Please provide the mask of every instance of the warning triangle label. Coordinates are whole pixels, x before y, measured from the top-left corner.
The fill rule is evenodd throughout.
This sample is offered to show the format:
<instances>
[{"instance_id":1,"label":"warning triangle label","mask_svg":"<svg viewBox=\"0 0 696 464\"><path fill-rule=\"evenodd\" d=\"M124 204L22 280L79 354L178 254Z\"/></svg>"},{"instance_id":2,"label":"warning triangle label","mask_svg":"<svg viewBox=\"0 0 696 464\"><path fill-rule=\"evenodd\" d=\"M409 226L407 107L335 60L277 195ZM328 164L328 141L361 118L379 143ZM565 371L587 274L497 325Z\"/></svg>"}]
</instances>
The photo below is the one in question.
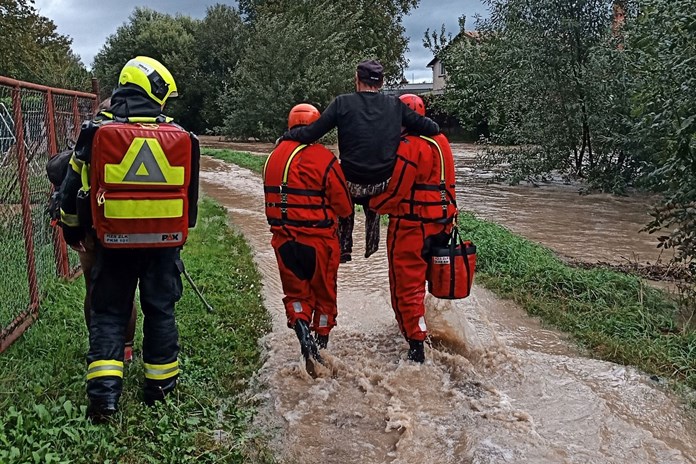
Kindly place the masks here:
<instances>
[{"instance_id":1,"label":"warning triangle label","mask_svg":"<svg viewBox=\"0 0 696 464\"><path fill-rule=\"evenodd\" d=\"M166 183L165 177L147 141L141 145L141 146L129 169L123 178L123 182L150 183Z\"/></svg>"}]
</instances>

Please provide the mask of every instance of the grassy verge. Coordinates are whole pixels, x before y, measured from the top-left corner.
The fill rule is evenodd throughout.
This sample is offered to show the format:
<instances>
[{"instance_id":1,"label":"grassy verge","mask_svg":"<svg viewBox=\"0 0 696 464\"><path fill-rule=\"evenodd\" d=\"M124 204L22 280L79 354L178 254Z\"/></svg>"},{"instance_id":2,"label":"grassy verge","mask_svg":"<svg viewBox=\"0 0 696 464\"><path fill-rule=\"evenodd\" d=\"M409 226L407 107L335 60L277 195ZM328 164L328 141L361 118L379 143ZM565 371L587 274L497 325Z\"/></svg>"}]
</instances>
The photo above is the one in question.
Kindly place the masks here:
<instances>
[{"instance_id":1,"label":"grassy verge","mask_svg":"<svg viewBox=\"0 0 696 464\"><path fill-rule=\"evenodd\" d=\"M640 278L599 267L592 269L577 269L565 264L549 250L520 237L501 226L464 214L459 221L464 236L476 243L478 251L478 281L501 296L515 301L531 314L539 316L546 322L572 334L597 356L603 359L636 366L651 374L667 377L691 388L696 388L696 332L678 328L675 321L678 310L677 305L662 292L644 284Z\"/></svg>"},{"instance_id":2,"label":"grassy verge","mask_svg":"<svg viewBox=\"0 0 696 464\"><path fill-rule=\"evenodd\" d=\"M142 364L136 344L136 360L128 366L120 412L112 426L93 426L84 419L86 400L84 382L87 335L82 316L83 283L81 279L71 283L54 282L47 293L40 320L0 358L0 462L110 462L129 463L154 462L269 462L260 441L249 433L248 426L254 407L242 398L250 377L260 366L257 339L270 329L270 321L260 297L260 276L253 262L250 250L243 238L228 229L226 211L209 200L203 200L198 225L192 233L183 254L187 269L216 311L209 315L185 282L184 296L176 308L180 334L182 374L180 386L168 402L151 409L141 403Z\"/></svg>"},{"instance_id":3,"label":"grassy verge","mask_svg":"<svg viewBox=\"0 0 696 464\"><path fill-rule=\"evenodd\" d=\"M458 222L466 238L472 240L478 246L478 266L477 281L504 298L509 298L546 322L573 335L599 358L636 366L651 374L662 376L696 389L696 331L677 327L675 320L678 309L675 303L662 292L645 285L641 278L604 268L578 269L565 264L548 249L523 238L496 224L478 219L470 214L462 214ZM207 154L259 172L266 157L225 150L207 149Z\"/></svg>"},{"instance_id":4,"label":"grassy verge","mask_svg":"<svg viewBox=\"0 0 696 464\"><path fill-rule=\"evenodd\" d=\"M213 156L224 161L230 162L253 171L260 173L263 169L264 164L267 157L266 155L256 155L251 153L222 149L203 148L201 151L203 155Z\"/></svg>"}]
</instances>

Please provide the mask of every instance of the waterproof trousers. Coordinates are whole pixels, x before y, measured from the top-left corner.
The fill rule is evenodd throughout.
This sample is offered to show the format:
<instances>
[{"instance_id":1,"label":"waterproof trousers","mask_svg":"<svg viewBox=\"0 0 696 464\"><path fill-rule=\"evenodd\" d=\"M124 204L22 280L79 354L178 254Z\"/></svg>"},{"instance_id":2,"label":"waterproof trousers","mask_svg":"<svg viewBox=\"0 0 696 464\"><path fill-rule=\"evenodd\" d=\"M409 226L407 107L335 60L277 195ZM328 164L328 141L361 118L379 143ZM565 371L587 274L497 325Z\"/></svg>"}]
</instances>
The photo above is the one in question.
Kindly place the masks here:
<instances>
[{"instance_id":1,"label":"waterproof trousers","mask_svg":"<svg viewBox=\"0 0 696 464\"><path fill-rule=\"evenodd\" d=\"M340 257L339 243L335 227L327 229L272 227L273 234L271 243L275 252L284 294L283 302L286 312L288 327L293 328L298 319L305 320L318 335L327 335L336 324L337 310L337 274Z\"/></svg>"},{"instance_id":2,"label":"waterproof trousers","mask_svg":"<svg viewBox=\"0 0 696 464\"><path fill-rule=\"evenodd\" d=\"M162 397L163 386L170 392L179 374L178 358L178 333L174 317L175 304L182 295L181 273L183 269L178 248L124 249L107 249L98 244L96 252L96 261L92 270L91 317L89 334L90 348L88 353L87 394L92 401L118 401L122 390L125 332L131 313L132 304L137 286L140 291L140 301L143 314L143 355L145 378L145 400Z\"/></svg>"},{"instance_id":3,"label":"waterproof trousers","mask_svg":"<svg viewBox=\"0 0 696 464\"><path fill-rule=\"evenodd\" d=\"M365 217L365 258L368 258L377 251L379 247L380 229L380 216L374 211L369 209L369 200L374 196L383 193L388 185L389 180L376 184L370 184L366 185L347 182L347 186L354 204L363 206ZM338 229L340 246L343 262L352 260L353 237L352 239L355 217L355 211L350 216L339 218L339 224Z\"/></svg>"},{"instance_id":4,"label":"waterproof trousers","mask_svg":"<svg viewBox=\"0 0 696 464\"><path fill-rule=\"evenodd\" d=\"M429 259L429 250L434 245L443 245L447 243L448 237L447 232L451 230L451 225L414 221L397 218L390 218L387 239L387 247L391 300L396 319L400 329L405 338L409 340L424 341L427 335L424 304L426 276Z\"/></svg>"}]
</instances>

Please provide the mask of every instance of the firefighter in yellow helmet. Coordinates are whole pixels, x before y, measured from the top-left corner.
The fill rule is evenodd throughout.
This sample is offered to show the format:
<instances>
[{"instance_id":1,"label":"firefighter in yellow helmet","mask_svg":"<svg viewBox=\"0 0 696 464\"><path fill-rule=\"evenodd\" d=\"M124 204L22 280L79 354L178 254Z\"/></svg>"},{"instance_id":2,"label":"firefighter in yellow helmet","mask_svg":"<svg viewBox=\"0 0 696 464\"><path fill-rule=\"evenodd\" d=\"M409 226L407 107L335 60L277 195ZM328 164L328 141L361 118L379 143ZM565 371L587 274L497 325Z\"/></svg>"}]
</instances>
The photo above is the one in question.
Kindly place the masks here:
<instances>
[{"instance_id":1,"label":"firefighter in yellow helmet","mask_svg":"<svg viewBox=\"0 0 696 464\"><path fill-rule=\"evenodd\" d=\"M196 137L172 122L162 111L169 98L177 96L177 86L170 72L158 61L148 57L139 56L127 62L120 73L118 85L111 97L111 106L83 125L70 163L71 167L61 187L61 221L66 242L78 248L88 232L96 237L96 261L92 270L90 341L87 372L88 416L93 422L103 422L116 413L122 389L124 336L133 297L139 287L143 321L144 400L148 405L162 399L175 388L179 374L178 353L178 334L174 314L175 303L181 298L183 265L178 253L197 217L199 146Z\"/></svg>"}]
</instances>

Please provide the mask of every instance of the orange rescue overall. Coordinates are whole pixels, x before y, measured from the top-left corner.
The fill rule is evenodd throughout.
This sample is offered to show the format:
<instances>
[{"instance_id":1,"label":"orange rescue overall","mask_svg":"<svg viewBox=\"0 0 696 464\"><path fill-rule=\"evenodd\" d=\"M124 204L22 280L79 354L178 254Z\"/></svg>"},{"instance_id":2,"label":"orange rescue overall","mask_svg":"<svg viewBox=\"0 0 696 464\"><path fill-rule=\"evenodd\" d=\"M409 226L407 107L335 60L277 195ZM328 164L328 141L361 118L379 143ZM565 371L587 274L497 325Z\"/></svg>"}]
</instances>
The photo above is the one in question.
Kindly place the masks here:
<instances>
[{"instance_id":1,"label":"orange rescue overall","mask_svg":"<svg viewBox=\"0 0 696 464\"><path fill-rule=\"evenodd\" d=\"M275 251L284 293L284 303L289 327L294 327L298 318L307 321L318 335L327 335L336 324L337 309L336 302L337 273L340 257L340 252L337 234L337 219L352 214L352 204L343 173L335 156L322 145L302 145L293 141L284 141L271 153L264 168L265 212L273 234L271 243Z\"/></svg>"},{"instance_id":2,"label":"orange rescue overall","mask_svg":"<svg viewBox=\"0 0 696 464\"><path fill-rule=\"evenodd\" d=\"M398 149L394 172L386 191L370 200L370 207L379 213L390 215L387 242L390 285L392 305L401 331L408 340L423 341L427 334L424 300L426 275L428 266L430 247L441 246L447 242L456 211L455 180L453 157L447 140L442 134L431 137L405 136Z\"/></svg>"}]
</instances>

